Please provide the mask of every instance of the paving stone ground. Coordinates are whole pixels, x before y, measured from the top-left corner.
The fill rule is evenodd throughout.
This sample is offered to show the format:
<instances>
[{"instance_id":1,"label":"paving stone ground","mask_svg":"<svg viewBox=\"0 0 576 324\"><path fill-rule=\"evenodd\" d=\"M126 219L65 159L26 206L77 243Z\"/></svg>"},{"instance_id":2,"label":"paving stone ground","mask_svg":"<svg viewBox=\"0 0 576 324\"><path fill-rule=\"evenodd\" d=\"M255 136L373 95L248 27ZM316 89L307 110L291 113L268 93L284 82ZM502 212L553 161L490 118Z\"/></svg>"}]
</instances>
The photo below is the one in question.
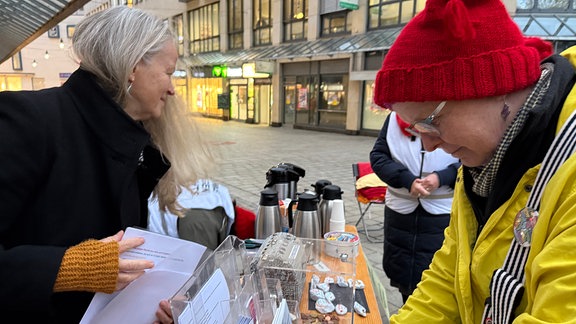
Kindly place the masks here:
<instances>
[{"instance_id":1,"label":"paving stone ground","mask_svg":"<svg viewBox=\"0 0 576 324\"><path fill-rule=\"evenodd\" d=\"M349 135L325 132L295 129L288 125L277 127L249 124L236 121L224 121L216 119L200 117L196 119L203 134L215 149L218 156L218 171L214 179L228 188L231 194L241 206L255 210L259 201L260 192L266 183L266 172L269 168L282 162L292 163L305 169L306 174L298 183L298 192L310 189L317 180L326 179L342 188L347 224L355 225L360 216L360 212L354 193L354 180L351 164L369 160L369 153L376 139L370 136ZM386 300L380 306L383 323L387 323L386 309L393 315L402 304L401 297L397 290L389 285L389 281L382 269L382 243L373 243L368 241L364 233L360 233L361 243L366 256L386 291ZM383 234L382 225L384 210L383 205L372 205L367 221L368 227L375 230L369 233L381 241Z\"/></svg>"}]
</instances>

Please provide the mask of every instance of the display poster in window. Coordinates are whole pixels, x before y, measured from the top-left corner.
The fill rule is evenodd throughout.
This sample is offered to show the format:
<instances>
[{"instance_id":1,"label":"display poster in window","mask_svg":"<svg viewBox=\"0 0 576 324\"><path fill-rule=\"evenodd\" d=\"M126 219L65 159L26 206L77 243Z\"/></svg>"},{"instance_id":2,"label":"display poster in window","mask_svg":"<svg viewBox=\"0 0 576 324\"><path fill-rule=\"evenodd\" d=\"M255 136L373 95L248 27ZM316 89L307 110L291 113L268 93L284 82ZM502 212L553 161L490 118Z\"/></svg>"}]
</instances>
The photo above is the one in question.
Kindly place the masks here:
<instances>
[{"instance_id":1,"label":"display poster in window","mask_svg":"<svg viewBox=\"0 0 576 324\"><path fill-rule=\"evenodd\" d=\"M340 93L338 92L329 92L327 102L329 106L336 106L340 105Z\"/></svg>"},{"instance_id":2,"label":"display poster in window","mask_svg":"<svg viewBox=\"0 0 576 324\"><path fill-rule=\"evenodd\" d=\"M203 107L203 100L202 91L199 89L198 88L196 95L196 105L199 109Z\"/></svg>"},{"instance_id":3,"label":"display poster in window","mask_svg":"<svg viewBox=\"0 0 576 324\"><path fill-rule=\"evenodd\" d=\"M308 109L308 89L306 88L302 88L298 89L298 103L297 108L300 109Z\"/></svg>"}]
</instances>

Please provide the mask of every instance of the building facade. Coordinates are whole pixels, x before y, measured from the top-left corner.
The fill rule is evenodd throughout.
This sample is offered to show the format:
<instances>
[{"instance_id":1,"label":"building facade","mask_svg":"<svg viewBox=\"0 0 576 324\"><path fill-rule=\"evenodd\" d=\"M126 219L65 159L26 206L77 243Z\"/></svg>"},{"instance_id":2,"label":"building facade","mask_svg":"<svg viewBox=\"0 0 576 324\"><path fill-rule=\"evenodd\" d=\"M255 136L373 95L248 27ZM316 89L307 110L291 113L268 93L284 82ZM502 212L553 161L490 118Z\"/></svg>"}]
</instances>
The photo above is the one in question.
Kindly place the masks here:
<instances>
[{"instance_id":1,"label":"building facade","mask_svg":"<svg viewBox=\"0 0 576 324\"><path fill-rule=\"evenodd\" d=\"M59 86L67 80L70 74L78 68L78 66L69 50L71 38L75 30L75 26L80 20L84 18L84 12L81 10L68 17L25 47L10 59L0 64L0 91L35 90Z\"/></svg>"},{"instance_id":2,"label":"building facade","mask_svg":"<svg viewBox=\"0 0 576 324\"><path fill-rule=\"evenodd\" d=\"M157 10L160 6L182 11L163 16L173 27L179 39L181 60L184 64L178 72L176 83L191 110L205 116L275 126L287 125L292 127L353 134L366 133L374 134L380 129L387 114L385 110L372 104L372 88L376 73L380 66L385 52L394 41L402 26L424 7L424 0L394 2L367 0L352 1L324 0L218 0L164 1L142 0L132 5L147 10Z\"/></svg>"},{"instance_id":3,"label":"building facade","mask_svg":"<svg viewBox=\"0 0 576 324\"><path fill-rule=\"evenodd\" d=\"M162 2L166 5L182 11L166 17L178 35L183 65L176 81L191 110L212 117L278 126L285 125L293 127L352 134L377 134L388 112L372 103L374 78L387 51L404 25L424 8L426 0L174 0ZM522 30L528 35L542 37L553 42L557 52L576 43L576 0L537 1L505 0L505 4ZM144 0L135 5L151 11L159 6L155 0Z\"/></svg>"},{"instance_id":4,"label":"building facade","mask_svg":"<svg viewBox=\"0 0 576 324\"><path fill-rule=\"evenodd\" d=\"M128 5L152 12L164 18L178 36L178 49L180 56L174 78L177 93L185 100L191 111L209 117L275 126L283 126L352 134L376 135L387 116L388 112L372 103L374 79L384 57L403 26L424 8L425 0L162 0L98 0L86 4L82 13L89 15L112 6ZM59 44L64 43L66 47L75 22L59 23L59 36L44 35L19 53L20 57L0 65L0 79L3 89L36 89L60 84L78 66L68 57L65 68L57 64L57 56L69 57L65 50L59 49ZM542 37L553 42L557 52L576 44L576 0L503 0L516 22L526 35ZM50 54L51 62L42 57L47 50Z\"/></svg>"}]
</instances>

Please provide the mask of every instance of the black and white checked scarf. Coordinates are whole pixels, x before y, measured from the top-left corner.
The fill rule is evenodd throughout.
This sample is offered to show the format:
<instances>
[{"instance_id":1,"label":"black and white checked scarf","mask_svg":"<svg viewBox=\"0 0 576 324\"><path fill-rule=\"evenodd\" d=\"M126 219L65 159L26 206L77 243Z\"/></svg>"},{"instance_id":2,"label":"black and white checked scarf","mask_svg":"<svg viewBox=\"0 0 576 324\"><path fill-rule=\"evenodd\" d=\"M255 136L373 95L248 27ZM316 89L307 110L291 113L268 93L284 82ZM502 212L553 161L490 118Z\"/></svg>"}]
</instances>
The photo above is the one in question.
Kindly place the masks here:
<instances>
[{"instance_id":1,"label":"black and white checked scarf","mask_svg":"<svg viewBox=\"0 0 576 324\"><path fill-rule=\"evenodd\" d=\"M485 166L472 168L468 169L474 182L472 189L476 194L482 197L487 197L492 190L496 175L504 156L513 140L523 128L529 112L535 107L540 104L541 99L545 94L549 87L552 74L554 67L551 63L542 64L542 74L534 89L515 117L512 123L506 131L493 157Z\"/></svg>"},{"instance_id":2,"label":"black and white checked scarf","mask_svg":"<svg viewBox=\"0 0 576 324\"><path fill-rule=\"evenodd\" d=\"M514 232L519 231L524 239L518 241L516 233L510 244L509 250L502 267L494 271L490 286L490 295L486 302L482 318L482 324L508 324L513 322L515 309L520 302L524 293L525 267L530 250L530 243L534 224L530 224L530 230L521 225L517 228L515 227L523 222L517 223L515 219ZM576 112L573 112L564 124L548 150L539 170L532 190L529 197L524 211L529 210L536 213L540 208L540 201L547 184L557 170L570 156L576 152Z\"/></svg>"}]
</instances>

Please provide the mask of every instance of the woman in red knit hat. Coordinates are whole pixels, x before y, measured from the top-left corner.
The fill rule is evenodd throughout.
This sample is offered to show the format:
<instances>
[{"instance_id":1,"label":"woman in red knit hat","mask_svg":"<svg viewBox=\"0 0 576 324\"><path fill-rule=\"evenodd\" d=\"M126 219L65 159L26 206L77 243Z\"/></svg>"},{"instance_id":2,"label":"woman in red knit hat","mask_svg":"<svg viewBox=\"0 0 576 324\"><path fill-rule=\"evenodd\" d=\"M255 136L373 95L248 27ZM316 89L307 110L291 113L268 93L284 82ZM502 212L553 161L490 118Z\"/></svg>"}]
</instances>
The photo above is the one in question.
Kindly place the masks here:
<instances>
[{"instance_id":1,"label":"woman in red knit hat","mask_svg":"<svg viewBox=\"0 0 576 324\"><path fill-rule=\"evenodd\" d=\"M440 148L463 162L456 183L450 224L445 233L445 240L414 292L397 314L391 317L391 323L556 323L573 321L576 316L574 297L576 282L576 159L573 154L576 143L576 124L573 112L576 108L575 72L576 46L553 56L550 44L539 39L524 37L500 0L429 0L424 10L407 24L387 54L376 79L374 101L395 111L410 124L409 129L419 132L425 149L430 151Z\"/></svg>"}]
</instances>

